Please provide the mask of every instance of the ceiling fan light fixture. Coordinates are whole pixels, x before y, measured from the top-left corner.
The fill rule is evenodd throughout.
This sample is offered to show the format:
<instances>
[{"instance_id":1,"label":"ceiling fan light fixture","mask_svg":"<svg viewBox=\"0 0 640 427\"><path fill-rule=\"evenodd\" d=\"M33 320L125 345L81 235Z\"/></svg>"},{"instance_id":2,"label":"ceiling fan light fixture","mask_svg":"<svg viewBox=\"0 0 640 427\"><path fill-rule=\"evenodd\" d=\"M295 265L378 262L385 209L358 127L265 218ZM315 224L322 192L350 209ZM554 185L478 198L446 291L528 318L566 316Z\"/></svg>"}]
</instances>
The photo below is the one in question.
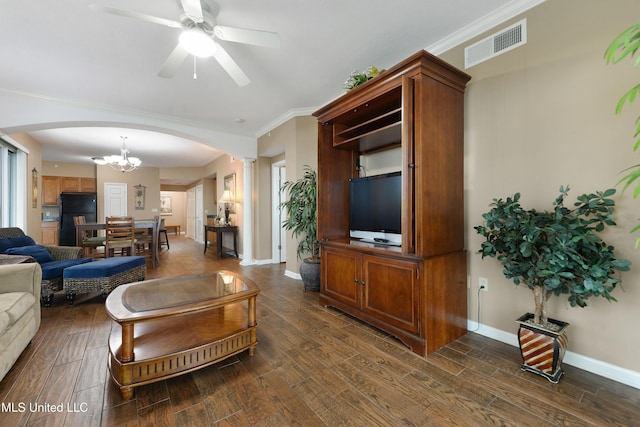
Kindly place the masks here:
<instances>
[{"instance_id":1,"label":"ceiling fan light fixture","mask_svg":"<svg viewBox=\"0 0 640 427\"><path fill-rule=\"evenodd\" d=\"M216 53L217 45L213 39L201 29L197 28L192 28L183 31L179 38L179 43L186 51L195 56L200 57L211 57Z\"/></svg>"}]
</instances>

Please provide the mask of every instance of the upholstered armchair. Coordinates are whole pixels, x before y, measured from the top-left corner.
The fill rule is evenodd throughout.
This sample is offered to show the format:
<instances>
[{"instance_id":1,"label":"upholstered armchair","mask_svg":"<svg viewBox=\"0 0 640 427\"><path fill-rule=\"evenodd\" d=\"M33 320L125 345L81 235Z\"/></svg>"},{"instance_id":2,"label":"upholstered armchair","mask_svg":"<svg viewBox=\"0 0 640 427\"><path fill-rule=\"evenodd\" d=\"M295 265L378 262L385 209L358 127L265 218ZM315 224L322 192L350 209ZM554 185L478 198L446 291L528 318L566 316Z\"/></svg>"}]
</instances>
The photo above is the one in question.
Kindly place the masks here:
<instances>
[{"instance_id":1,"label":"upholstered armchair","mask_svg":"<svg viewBox=\"0 0 640 427\"><path fill-rule=\"evenodd\" d=\"M25 235L22 229L15 227L8 228L0 228L0 253L15 255L26 255L30 256L39 263L42 269L41 296L45 306L50 306L52 297L55 292L62 290L63 280L63 271L66 267L90 261L93 259L89 258L81 258L83 253L83 249L79 247L74 247L43 245L37 245L31 237Z\"/></svg>"}]
</instances>

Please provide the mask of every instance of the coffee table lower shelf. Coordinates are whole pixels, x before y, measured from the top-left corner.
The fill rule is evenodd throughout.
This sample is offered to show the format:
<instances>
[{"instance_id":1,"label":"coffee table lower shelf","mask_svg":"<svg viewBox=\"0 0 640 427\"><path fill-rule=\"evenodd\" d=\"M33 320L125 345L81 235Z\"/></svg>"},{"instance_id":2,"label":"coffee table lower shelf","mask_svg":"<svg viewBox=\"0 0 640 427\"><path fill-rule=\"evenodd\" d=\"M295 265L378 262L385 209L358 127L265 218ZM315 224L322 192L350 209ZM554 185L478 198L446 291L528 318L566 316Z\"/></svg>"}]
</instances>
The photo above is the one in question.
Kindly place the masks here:
<instances>
[{"instance_id":1,"label":"coffee table lower shelf","mask_svg":"<svg viewBox=\"0 0 640 427\"><path fill-rule=\"evenodd\" d=\"M109 368L112 379L119 387L125 400L132 399L135 387L163 380L197 370L247 350L253 355L257 343L256 325L250 326L246 306L240 302L211 310L152 320L134 324L134 359L126 362L121 361L122 335L122 328L118 325L112 329L109 341Z\"/></svg>"}]
</instances>

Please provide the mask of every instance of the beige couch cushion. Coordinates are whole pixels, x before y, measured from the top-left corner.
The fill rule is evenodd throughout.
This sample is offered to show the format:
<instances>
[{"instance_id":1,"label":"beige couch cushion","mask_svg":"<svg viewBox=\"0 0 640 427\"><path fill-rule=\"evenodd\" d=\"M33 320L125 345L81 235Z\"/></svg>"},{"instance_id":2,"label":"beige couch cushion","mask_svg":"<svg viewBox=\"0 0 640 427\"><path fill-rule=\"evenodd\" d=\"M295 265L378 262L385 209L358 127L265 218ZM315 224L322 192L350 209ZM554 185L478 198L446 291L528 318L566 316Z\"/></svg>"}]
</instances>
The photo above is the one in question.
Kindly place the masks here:
<instances>
[{"instance_id":1,"label":"beige couch cushion","mask_svg":"<svg viewBox=\"0 0 640 427\"><path fill-rule=\"evenodd\" d=\"M10 324L10 320L9 315L2 311L1 313L0 311L0 334L4 333L4 331L8 328Z\"/></svg>"},{"instance_id":2,"label":"beige couch cushion","mask_svg":"<svg viewBox=\"0 0 640 427\"><path fill-rule=\"evenodd\" d=\"M12 325L16 323L30 308L32 308L36 301L34 295L26 292L10 292L6 293L0 294L0 310L7 314L9 318L9 324Z\"/></svg>"}]
</instances>

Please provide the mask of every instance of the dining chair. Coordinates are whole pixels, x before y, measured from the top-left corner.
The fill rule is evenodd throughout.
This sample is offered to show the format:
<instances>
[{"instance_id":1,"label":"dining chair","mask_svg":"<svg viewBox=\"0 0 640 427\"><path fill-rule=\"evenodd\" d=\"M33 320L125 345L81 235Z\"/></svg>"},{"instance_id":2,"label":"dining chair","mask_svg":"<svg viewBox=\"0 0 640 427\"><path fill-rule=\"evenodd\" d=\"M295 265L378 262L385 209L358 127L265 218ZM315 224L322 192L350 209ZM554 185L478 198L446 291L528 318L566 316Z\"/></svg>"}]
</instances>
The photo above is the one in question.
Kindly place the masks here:
<instances>
[{"instance_id":1,"label":"dining chair","mask_svg":"<svg viewBox=\"0 0 640 427\"><path fill-rule=\"evenodd\" d=\"M94 236L94 231L87 230L82 232L81 240L84 253L84 257L89 257L95 259L105 257L106 255L97 249L105 246L105 238L102 236ZM86 224L86 220L85 216L74 216L73 219L76 226L80 224Z\"/></svg>"},{"instance_id":2,"label":"dining chair","mask_svg":"<svg viewBox=\"0 0 640 427\"><path fill-rule=\"evenodd\" d=\"M154 227L150 230L146 230L142 233L136 234L136 255L148 256L151 257L153 269L156 265L160 261L158 256L159 248L159 236L162 220L160 216L156 215L153 220Z\"/></svg>"},{"instance_id":3,"label":"dining chair","mask_svg":"<svg viewBox=\"0 0 640 427\"><path fill-rule=\"evenodd\" d=\"M159 247L158 245L159 251L163 245L166 245L168 250L170 249L169 241L168 236L167 230L165 227L165 223L164 225L165 220L166 219L162 218L160 223L159 236ZM163 241L161 237L163 235L164 235L164 239Z\"/></svg>"},{"instance_id":4,"label":"dining chair","mask_svg":"<svg viewBox=\"0 0 640 427\"><path fill-rule=\"evenodd\" d=\"M114 216L106 218L105 233L105 257L114 257L116 249L119 249L122 255L134 255L137 240L136 239L134 229L134 222L133 217L127 216Z\"/></svg>"}]
</instances>

